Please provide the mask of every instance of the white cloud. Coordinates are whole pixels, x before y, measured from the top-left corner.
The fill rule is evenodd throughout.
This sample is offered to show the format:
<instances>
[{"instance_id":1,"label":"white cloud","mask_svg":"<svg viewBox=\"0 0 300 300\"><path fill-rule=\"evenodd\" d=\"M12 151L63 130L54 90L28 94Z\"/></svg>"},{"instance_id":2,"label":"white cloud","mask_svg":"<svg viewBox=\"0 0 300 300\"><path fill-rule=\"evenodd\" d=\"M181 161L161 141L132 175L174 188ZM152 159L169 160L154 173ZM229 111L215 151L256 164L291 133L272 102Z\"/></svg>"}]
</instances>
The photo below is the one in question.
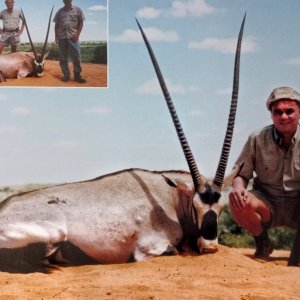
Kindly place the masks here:
<instances>
[{"instance_id":1,"label":"white cloud","mask_svg":"<svg viewBox=\"0 0 300 300\"><path fill-rule=\"evenodd\" d=\"M212 50L225 54L231 54L235 53L236 49L237 39L235 38L226 38L222 39L214 38L207 38L201 41L193 41L189 43L188 47L189 49L204 50ZM245 37L242 42L242 52L245 53L249 53L258 52L260 48L255 38L250 36L249 37Z\"/></svg>"},{"instance_id":2,"label":"white cloud","mask_svg":"<svg viewBox=\"0 0 300 300\"><path fill-rule=\"evenodd\" d=\"M105 115L110 113L112 111L109 108L97 106L98 107L92 107L85 110L85 113L91 115L91 114L94 115Z\"/></svg>"},{"instance_id":3,"label":"white cloud","mask_svg":"<svg viewBox=\"0 0 300 300\"><path fill-rule=\"evenodd\" d=\"M90 11L95 11L93 12L97 11L95 12L102 11L106 11L107 9L107 7L106 6L98 5L93 5L95 6L88 7L89 12Z\"/></svg>"},{"instance_id":4,"label":"white cloud","mask_svg":"<svg viewBox=\"0 0 300 300\"><path fill-rule=\"evenodd\" d=\"M137 18L152 19L157 18L162 14L163 10L154 8L155 7L146 7L139 9L136 14Z\"/></svg>"},{"instance_id":5,"label":"white cloud","mask_svg":"<svg viewBox=\"0 0 300 300\"><path fill-rule=\"evenodd\" d=\"M167 42L176 42L180 39L179 38L178 34L174 31L163 31L154 27L144 28L145 35L146 34L149 41L162 42L160 41ZM127 29L119 36L113 37L112 36L110 40L116 42L123 42L127 43L136 42L142 42L142 37L140 32L136 30L128 29Z\"/></svg>"},{"instance_id":6,"label":"white cloud","mask_svg":"<svg viewBox=\"0 0 300 300\"><path fill-rule=\"evenodd\" d=\"M26 116L31 114L31 111L28 109L24 107L16 107L11 110L11 115L18 116Z\"/></svg>"},{"instance_id":7,"label":"white cloud","mask_svg":"<svg viewBox=\"0 0 300 300\"><path fill-rule=\"evenodd\" d=\"M143 84L136 89L136 92L142 94L161 95L162 93L157 79L155 78ZM186 90L181 84L176 84L171 81L172 80L166 79L165 81L168 89L171 95L178 94L183 94L187 91Z\"/></svg>"},{"instance_id":8,"label":"white cloud","mask_svg":"<svg viewBox=\"0 0 300 300\"><path fill-rule=\"evenodd\" d=\"M293 58L283 61L283 64L295 66L300 66L300 57L296 57L294 58Z\"/></svg>"},{"instance_id":9,"label":"white cloud","mask_svg":"<svg viewBox=\"0 0 300 300\"><path fill-rule=\"evenodd\" d=\"M186 17L190 16L199 17L212 14L216 12L216 9L212 6L208 4L205 0L197 0L181 1L177 0L172 2L172 5L170 9L170 14L174 17Z\"/></svg>"}]
</instances>

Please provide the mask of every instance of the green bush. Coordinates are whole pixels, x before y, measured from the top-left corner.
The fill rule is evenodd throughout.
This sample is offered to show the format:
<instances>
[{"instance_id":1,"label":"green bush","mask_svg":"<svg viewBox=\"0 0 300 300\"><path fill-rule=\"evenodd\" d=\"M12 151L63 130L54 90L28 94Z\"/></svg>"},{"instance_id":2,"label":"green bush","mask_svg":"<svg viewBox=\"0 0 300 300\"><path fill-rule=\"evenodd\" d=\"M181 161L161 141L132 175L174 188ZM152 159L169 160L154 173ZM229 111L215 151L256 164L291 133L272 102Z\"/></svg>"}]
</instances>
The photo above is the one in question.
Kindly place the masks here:
<instances>
[{"instance_id":1,"label":"green bush","mask_svg":"<svg viewBox=\"0 0 300 300\"><path fill-rule=\"evenodd\" d=\"M228 205L226 205L220 217L220 221L218 229L219 233L219 243L226 246L231 247L240 247L251 248L255 247L255 245L253 237L236 223L233 219ZM290 229L288 228L281 227L277 228L272 228L268 231L271 239L276 249L291 249L295 236L295 230Z\"/></svg>"},{"instance_id":2,"label":"green bush","mask_svg":"<svg viewBox=\"0 0 300 300\"><path fill-rule=\"evenodd\" d=\"M47 51L49 52L48 55L47 59L50 60L59 60L59 54L58 45L54 43L52 43L48 49Z\"/></svg>"},{"instance_id":3,"label":"green bush","mask_svg":"<svg viewBox=\"0 0 300 300\"><path fill-rule=\"evenodd\" d=\"M94 58L92 62L95 63L103 64L107 64L107 46L105 45L98 45L94 50Z\"/></svg>"},{"instance_id":4,"label":"green bush","mask_svg":"<svg viewBox=\"0 0 300 300\"><path fill-rule=\"evenodd\" d=\"M107 42L81 42L81 61L84 63L88 63L107 64ZM59 60L59 53L58 46L55 42L47 44L46 52L49 52L47 59L50 60ZM20 51L28 51L26 52L32 51L29 43L22 43L19 48ZM43 47L43 43L35 43L36 52L41 53Z\"/></svg>"}]
</instances>

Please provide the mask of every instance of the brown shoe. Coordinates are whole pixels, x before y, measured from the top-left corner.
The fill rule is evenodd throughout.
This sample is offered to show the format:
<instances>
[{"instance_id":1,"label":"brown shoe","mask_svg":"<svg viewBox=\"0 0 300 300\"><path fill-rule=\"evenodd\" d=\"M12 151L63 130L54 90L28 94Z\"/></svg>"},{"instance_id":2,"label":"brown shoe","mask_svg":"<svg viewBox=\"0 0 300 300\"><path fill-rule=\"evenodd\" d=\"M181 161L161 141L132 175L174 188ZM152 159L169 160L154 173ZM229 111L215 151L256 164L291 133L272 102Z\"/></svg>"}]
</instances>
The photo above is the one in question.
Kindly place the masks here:
<instances>
[{"instance_id":1,"label":"brown shoe","mask_svg":"<svg viewBox=\"0 0 300 300\"><path fill-rule=\"evenodd\" d=\"M262 234L256 237L254 237L256 245L256 250L254 254L254 257L257 258L269 258L270 255L273 251L273 245L270 239L269 238L268 233L265 229Z\"/></svg>"}]
</instances>

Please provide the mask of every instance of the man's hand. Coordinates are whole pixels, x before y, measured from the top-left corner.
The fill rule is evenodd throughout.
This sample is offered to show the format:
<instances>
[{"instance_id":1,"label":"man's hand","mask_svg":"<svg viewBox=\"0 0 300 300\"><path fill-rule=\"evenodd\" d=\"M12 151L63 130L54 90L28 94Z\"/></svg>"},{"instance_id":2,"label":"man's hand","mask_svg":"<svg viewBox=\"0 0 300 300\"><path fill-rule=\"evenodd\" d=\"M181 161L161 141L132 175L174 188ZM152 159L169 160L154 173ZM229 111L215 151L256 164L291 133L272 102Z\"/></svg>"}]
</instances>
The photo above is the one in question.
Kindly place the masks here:
<instances>
[{"instance_id":1,"label":"man's hand","mask_svg":"<svg viewBox=\"0 0 300 300\"><path fill-rule=\"evenodd\" d=\"M244 180L240 177L236 177L233 182L233 188L229 195L229 200L230 206L234 209L240 209L244 208L248 197L248 192L246 188L246 184Z\"/></svg>"},{"instance_id":2,"label":"man's hand","mask_svg":"<svg viewBox=\"0 0 300 300\"><path fill-rule=\"evenodd\" d=\"M79 39L79 34L77 33L73 35L71 39L73 42L77 42Z\"/></svg>"},{"instance_id":3,"label":"man's hand","mask_svg":"<svg viewBox=\"0 0 300 300\"><path fill-rule=\"evenodd\" d=\"M23 32L23 29L20 29L17 33L20 37Z\"/></svg>"}]
</instances>

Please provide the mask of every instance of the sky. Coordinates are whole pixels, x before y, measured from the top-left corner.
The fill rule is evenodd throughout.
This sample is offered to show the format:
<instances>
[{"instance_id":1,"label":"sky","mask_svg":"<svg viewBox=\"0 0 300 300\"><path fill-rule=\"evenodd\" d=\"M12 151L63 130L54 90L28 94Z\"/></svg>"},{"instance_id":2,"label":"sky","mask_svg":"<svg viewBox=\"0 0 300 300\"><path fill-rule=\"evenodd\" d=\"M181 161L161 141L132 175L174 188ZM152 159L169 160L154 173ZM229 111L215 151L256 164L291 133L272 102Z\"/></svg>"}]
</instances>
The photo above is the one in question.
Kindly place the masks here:
<instances>
[{"instance_id":1,"label":"sky","mask_svg":"<svg viewBox=\"0 0 300 300\"><path fill-rule=\"evenodd\" d=\"M234 49L239 29L245 12L247 13L242 46L239 99L235 130L227 171L230 171L249 134L253 131L271 123L270 115L265 106L266 99L275 87L290 86L300 91L300 37L299 0L278 1L272 0L136 0L84 1L74 0L73 4L82 7L86 16L86 22L82 35L83 39L93 39L97 31L105 39L108 32L109 55L108 70L108 88L0 88L0 186L31 183L53 183L70 182L89 179L122 169L135 167L153 170L188 169L169 114L157 82L153 68L137 27L135 17L139 20L149 38L169 89L183 128L202 174L206 176L214 176L223 142L230 102L233 77ZM55 11L61 6L62 1L23 1L17 0L15 6L21 5L30 24L33 41L42 40L51 7L55 4ZM90 7L102 7L93 11Z\"/></svg>"}]
</instances>

